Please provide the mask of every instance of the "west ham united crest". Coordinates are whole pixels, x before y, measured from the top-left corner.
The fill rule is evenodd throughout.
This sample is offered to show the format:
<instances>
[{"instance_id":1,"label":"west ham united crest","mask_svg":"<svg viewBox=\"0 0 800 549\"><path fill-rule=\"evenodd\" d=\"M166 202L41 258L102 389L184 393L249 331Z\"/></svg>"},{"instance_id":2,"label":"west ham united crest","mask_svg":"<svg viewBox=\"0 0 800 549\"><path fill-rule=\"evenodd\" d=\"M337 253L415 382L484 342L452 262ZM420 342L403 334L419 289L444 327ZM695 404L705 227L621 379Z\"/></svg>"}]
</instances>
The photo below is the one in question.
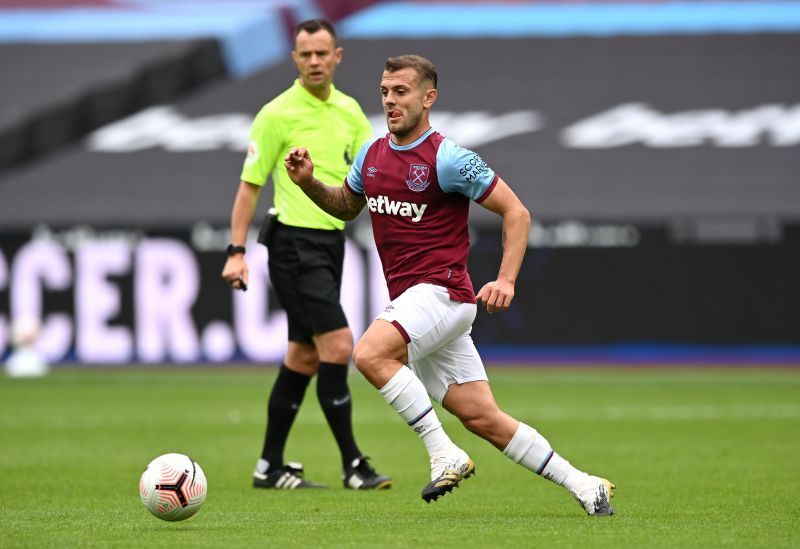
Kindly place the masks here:
<instances>
[{"instance_id":1,"label":"west ham united crest","mask_svg":"<svg viewBox=\"0 0 800 549\"><path fill-rule=\"evenodd\" d=\"M425 164L411 164L410 166L408 178L406 180L407 186L413 191L420 192L426 189L429 185L430 167Z\"/></svg>"}]
</instances>

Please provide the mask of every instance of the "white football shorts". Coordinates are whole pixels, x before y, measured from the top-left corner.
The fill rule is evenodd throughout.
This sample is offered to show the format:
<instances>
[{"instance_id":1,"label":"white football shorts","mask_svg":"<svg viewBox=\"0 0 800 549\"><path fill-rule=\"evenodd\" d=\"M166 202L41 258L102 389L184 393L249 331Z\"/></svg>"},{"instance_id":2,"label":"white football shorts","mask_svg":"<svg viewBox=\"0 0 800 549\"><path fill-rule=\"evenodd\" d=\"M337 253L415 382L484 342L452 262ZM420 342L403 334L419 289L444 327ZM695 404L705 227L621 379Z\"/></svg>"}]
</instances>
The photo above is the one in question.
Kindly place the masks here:
<instances>
[{"instance_id":1,"label":"white football shorts","mask_svg":"<svg viewBox=\"0 0 800 549\"><path fill-rule=\"evenodd\" d=\"M488 379L484 366L470 335L478 307L474 304L452 301L446 288L428 283L422 283L409 288L387 306L377 317L392 323L403 335L408 345L409 366L423 383L429 395L441 404L450 385Z\"/></svg>"}]
</instances>

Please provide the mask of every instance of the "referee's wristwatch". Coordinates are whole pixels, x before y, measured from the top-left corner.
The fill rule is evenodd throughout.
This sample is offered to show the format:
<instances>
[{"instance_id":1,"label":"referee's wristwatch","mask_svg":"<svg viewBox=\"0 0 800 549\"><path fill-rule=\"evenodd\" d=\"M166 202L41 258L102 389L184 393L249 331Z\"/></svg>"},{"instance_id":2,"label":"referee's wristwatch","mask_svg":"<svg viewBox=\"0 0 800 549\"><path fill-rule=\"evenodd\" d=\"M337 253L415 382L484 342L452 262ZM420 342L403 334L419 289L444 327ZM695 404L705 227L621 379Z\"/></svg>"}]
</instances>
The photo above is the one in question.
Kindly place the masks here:
<instances>
[{"instance_id":1,"label":"referee's wristwatch","mask_svg":"<svg viewBox=\"0 0 800 549\"><path fill-rule=\"evenodd\" d=\"M245 246L240 246L229 244L226 249L227 256L232 256L238 254L245 254L246 251Z\"/></svg>"}]
</instances>

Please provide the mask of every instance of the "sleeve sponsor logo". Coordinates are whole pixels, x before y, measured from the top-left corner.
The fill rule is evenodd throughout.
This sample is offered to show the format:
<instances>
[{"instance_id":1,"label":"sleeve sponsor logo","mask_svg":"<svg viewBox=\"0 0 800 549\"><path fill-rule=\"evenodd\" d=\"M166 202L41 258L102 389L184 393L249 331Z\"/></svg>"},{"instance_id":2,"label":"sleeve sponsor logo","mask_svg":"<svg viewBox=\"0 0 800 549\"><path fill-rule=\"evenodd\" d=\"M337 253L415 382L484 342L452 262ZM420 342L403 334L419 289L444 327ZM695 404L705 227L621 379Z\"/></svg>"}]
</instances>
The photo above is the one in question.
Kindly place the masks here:
<instances>
[{"instance_id":1,"label":"sleeve sponsor logo","mask_svg":"<svg viewBox=\"0 0 800 549\"><path fill-rule=\"evenodd\" d=\"M472 183L482 174L486 172L489 168L486 162L477 154L473 154L465 164L460 168L459 172L462 177L464 177L467 182Z\"/></svg>"}]
</instances>

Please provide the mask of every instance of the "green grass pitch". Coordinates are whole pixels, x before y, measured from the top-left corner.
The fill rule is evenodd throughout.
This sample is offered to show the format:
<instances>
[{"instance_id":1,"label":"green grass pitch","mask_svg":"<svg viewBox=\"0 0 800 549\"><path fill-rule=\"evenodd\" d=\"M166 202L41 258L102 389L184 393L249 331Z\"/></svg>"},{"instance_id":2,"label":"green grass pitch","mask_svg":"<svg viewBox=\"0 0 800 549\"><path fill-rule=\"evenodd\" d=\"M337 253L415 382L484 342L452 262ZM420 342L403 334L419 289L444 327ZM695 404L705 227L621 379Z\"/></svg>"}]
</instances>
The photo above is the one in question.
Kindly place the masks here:
<instances>
[{"instance_id":1,"label":"green grass pitch","mask_svg":"<svg viewBox=\"0 0 800 549\"><path fill-rule=\"evenodd\" d=\"M495 396L503 409L540 430L560 453L579 467L616 482L615 517L588 518L565 491L509 461L487 443L471 435L446 412L438 412L453 439L471 454L478 474L449 495L427 506L419 497L429 471L423 445L357 372L351 372L357 439L378 470L394 477L396 486L384 492L358 492L342 489L337 451L311 386L288 443L286 459L304 462L308 478L330 484L330 490L285 492L252 489L251 471L261 447L265 415L265 399L276 369L191 368L100 370L58 369L47 378L30 380L0 379L0 547L267 547L798 547L800 536L800 371L793 369L538 369L488 368ZM210 482L207 502L196 516L182 523L166 523L150 515L139 502L138 477L152 457L169 452L187 453L202 465Z\"/></svg>"}]
</instances>

